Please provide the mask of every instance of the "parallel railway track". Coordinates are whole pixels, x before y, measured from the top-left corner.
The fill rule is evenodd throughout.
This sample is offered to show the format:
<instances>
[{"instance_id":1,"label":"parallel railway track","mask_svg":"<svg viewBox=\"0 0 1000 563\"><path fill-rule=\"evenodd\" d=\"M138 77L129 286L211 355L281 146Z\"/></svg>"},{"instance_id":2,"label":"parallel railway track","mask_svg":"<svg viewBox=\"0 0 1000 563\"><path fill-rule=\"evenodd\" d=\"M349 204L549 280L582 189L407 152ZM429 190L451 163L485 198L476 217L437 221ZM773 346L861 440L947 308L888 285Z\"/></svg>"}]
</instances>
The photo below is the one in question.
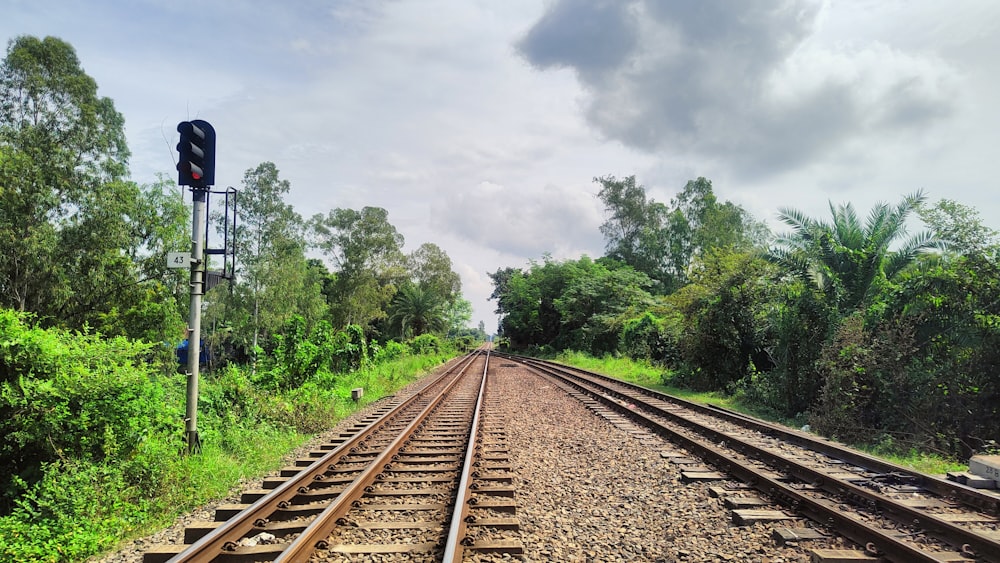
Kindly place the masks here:
<instances>
[{"instance_id":1,"label":"parallel railway track","mask_svg":"<svg viewBox=\"0 0 1000 563\"><path fill-rule=\"evenodd\" d=\"M1000 561L1000 497L962 485L921 474L840 446L832 442L721 409L695 404L603 376L553 363L507 355L508 360L522 362L584 400L599 404L599 408L612 410L680 446L796 514L805 516L827 529L843 535L872 553L897 562Z\"/></svg>"}]
</instances>

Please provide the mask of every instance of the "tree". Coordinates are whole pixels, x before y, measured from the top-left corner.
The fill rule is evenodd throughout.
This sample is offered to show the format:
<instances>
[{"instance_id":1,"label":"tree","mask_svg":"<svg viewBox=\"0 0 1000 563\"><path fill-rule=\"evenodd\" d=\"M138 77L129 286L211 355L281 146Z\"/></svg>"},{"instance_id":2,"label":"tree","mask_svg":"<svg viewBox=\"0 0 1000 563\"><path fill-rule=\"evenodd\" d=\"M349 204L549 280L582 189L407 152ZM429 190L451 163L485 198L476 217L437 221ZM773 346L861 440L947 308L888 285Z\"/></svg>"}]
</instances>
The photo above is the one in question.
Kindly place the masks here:
<instances>
[{"instance_id":1,"label":"tree","mask_svg":"<svg viewBox=\"0 0 1000 563\"><path fill-rule=\"evenodd\" d=\"M562 262L560 274L565 280L564 287L554 303L560 317L560 332L555 344L557 348L580 350L599 356L618 350L623 317L628 312L646 308L652 304L652 298L647 290L654 284L645 274L612 261L593 261L586 255L577 260Z\"/></svg>"},{"instance_id":2,"label":"tree","mask_svg":"<svg viewBox=\"0 0 1000 563\"><path fill-rule=\"evenodd\" d=\"M659 293L670 293L686 283L689 269L696 258L715 248L747 249L764 243L769 235L766 227L741 207L730 202L719 203L712 190L712 183L703 177L689 181L672 201L669 207L646 197L645 189L636 183L634 175L620 180L609 176L594 179L603 186L598 196L604 203L608 218L600 229L605 236L607 257L620 261L647 275L656 282Z\"/></svg>"},{"instance_id":3,"label":"tree","mask_svg":"<svg viewBox=\"0 0 1000 563\"><path fill-rule=\"evenodd\" d=\"M390 322L399 328L401 337L408 335L414 337L429 333L442 331L447 328L445 304L440 295L432 291L423 289L420 285L406 284L401 287L392 302Z\"/></svg>"},{"instance_id":4,"label":"tree","mask_svg":"<svg viewBox=\"0 0 1000 563\"><path fill-rule=\"evenodd\" d=\"M658 281L661 289L665 290L673 285L673 274L664 268L663 258L667 253L670 243L666 238L665 226L668 216L668 210L664 205L646 197L645 188L637 183L634 175L620 180L611 175L593 179L603 186L597 195L604 204L608 217L600 229L605 238L606 256L626 264Z\"/></svg>"},{"instance_id":5,"label":"tree","mask_svg":"<svg viewBox=\"0 0 1000 563\"><path fill-rule=\"evenodd\" d=\"M707 390L724 390L730 384L751 375L756 369L768 369L770 361L767 352L771 293L774 289L771 272L775 267L755 254L719 249L705 255L691 272L692 282L671 297L684 313L684 327L679 344L682 359L688 369L685 383L696 389Z\"/></svg>"},{"instance_id":6,"label":"tree","mask_svg":"<svg viewBox=\"0 0 1000 563\"><path fill-rule=\"evenodd\" d=\"M446 308L445 315L447 320L448 332L448 337L453 337L460 334L465 331L467 324L472 319L472 304L467 300L461 297L456 299L450 304L446 304Z\"/></svg>"},{"instance_id":7,"label":"tree","mask_svg":"<svg viewBox=\"0 0 1000 563\"><path fill-rule=\"evenodd\" d=\"M531 345L540 342L539 309L540 299L538 288L528 280L528 274L520 269L508 267L489 274L492 279L495 287L489 299L498 301L496 311L500 316L498 334L510 340L511 346L515 348Z\"/></svg>"},{"instance_id":8,"label":"tree","mask_svg":"<svg viewBox=\"0 0 1000 563\"><path fill-rule=\"evenodd\" d=\"M550 346L559 349L574 349L599 354L616 351L622 315L631 310L647 306L653 300L645 289L654 284L647 276L615 261L603 259L594 261L585 255L578 260L558 262L546 256L542 264L532 263L529 272L499 270L493 277L496 285L493 298L498 300L501 312L501 330L515 348Z\"/></svg>"},{"instance_id":9,"label":"tree","mask_svg":"<svg viewBox=\"0 0 1000 563\"><path fill-rule=\"evenodd\" d=\"M937 238L948 243L948 250L955 254L970 255L983 254L990 251L995 252L998 238L998 232L984 225L977 210L952 200L942 199L932 206L921 205L917 211L924 223L936 234Z\"/></svg>"},{"instance_id":10,"label":"tree","mask_svg":"<svg viewBox=\"0 0 1000 563\"><path fill-rule=\"evenodd\" d=\"M162 262L155 266L166 241L174 236L183 207L178 198L164 195L161 185L143 188L125 179L129 153L125 142L124 121L110 99L98 96L96 82L84 72L72 46L58 39L22 36L11 41L0 69L0 306L37 313L44 324L81 328L87 325L101 331L154 339L171 338L177 318L172 298L174 274L166 272Z\"/></svg>"},{"instance_id":11,"label":"tree","mask_svg":"<svg viewBox=\"0 0 1000 563\"><path fill-rule=\"evenodd\" d=\"M886 280L891 280L914 262L919 254L933 248L941 248L946 244L929 232L922 232L907 238L897 250L889 250L893 243L906 234L906 220L925 200L923 193L919 191L906 197L894 207L882 202L872 208L866 223L862 224L852 204L836 206L830 203L832 222L828 223L807 217L799 211L788 208L781 208L779 218L793 228L793 232L778 238L778 246L770 251L770 257L804 279L814 283L841 314L863 307Z\"/></svg>"},{"instance_id":12,"label":"tree","mask_svg":"<svg viewBox=\"0 0 1000 563\"><path fill-rule=\"evenodd\" d=\"M334 262L335 279L331 311L336 326L341 327L352 324L368 327L374 322L387 316L386 310L399 285L405 280L404 256L401 251L404 239L388 221L388 213L384 208L365 207L360 211L338 208L325 215L316 214L310 222L315 246Z\"/></svg>"},{"instance_id":13,"label":"tree","mask_svg":"<svg viewBox=\"0 0 1000 563\"><path fill-rule=\"evenodd\" d=\"M421 286L424 290L433 292L441 297L445 303L452 303L461 296L461 277L452 270L452 262L448 255L439 247L432 243L424 243L416 250L407 256L406 262L412 281Z\"/></svg>"},{"instance_id":14,"label":"tree","mask_svg":"<svg viewBox=\"0 0 1000 563\"><path fill-rule=\"evenodd\" d=\"M230 295L221 286L214 291L215 299L225 308L215 314L236 330L236 340L254 351L294 315L302 316L308 328L325 315L325 309L321 295L322 281L315 269L310 267L305 256L306 245L303 220L284 199L291 187L287 180L280 179L278 170L272 162L265 162L245 172L242 189L238 196L235 257L237 268L236 282Z\"/></svg>"}]
</instances>

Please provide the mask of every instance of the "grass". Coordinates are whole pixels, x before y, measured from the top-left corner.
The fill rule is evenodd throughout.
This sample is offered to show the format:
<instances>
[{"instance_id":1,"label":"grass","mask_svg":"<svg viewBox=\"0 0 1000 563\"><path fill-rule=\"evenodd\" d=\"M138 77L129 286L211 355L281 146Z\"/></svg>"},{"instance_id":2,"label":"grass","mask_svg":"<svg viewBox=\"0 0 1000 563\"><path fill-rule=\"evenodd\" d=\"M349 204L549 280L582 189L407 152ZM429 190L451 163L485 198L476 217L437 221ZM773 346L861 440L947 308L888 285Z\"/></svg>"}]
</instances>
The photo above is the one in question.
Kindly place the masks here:
<instances>
[{"instance_id":1,"label":"grass","mask_svg":"<svg viewBox=\"0 0 1000 563\"><path fill-rule=\"evenodd\" d=\"M773 422L794 427L799 424L790 425L788 420L779 418L770 413L741 402L734 397L717 392L700 392L664 385L665 375L670 375L661 367L657 367L647 362L609 356L597 358L579 352L565 351L557 355L553 360L569 365L614 377L690 401L717 406ZM942 475L950 471L967 471L967 465L952 459L930 453L913 450L900 452L890 444L850 444L851 447L913 470L932 475Z\"/></svg>"}]
</instances>

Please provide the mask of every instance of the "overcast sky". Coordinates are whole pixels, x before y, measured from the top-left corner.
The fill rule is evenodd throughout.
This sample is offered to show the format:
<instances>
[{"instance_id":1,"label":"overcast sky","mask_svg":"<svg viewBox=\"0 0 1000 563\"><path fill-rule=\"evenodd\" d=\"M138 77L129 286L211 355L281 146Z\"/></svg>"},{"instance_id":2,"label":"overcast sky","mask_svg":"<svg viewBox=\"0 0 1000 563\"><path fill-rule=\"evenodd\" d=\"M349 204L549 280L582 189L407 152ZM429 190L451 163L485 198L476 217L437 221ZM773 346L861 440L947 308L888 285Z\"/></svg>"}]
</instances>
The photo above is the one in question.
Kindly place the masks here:
<instances>
[{"instance_id":1,"label":"overcast sky","mask_svg":"<svg viewBox=\"0 0 1000 563\"><path fill-rule=\"evenodd\" d=\"M787 206L827 219L829 203L853 203L863 215L876 201L894 202L920 188L933 200L948 198L978 208L988 226L1000 228L997 162L1000 151L1000 3L995 0L859 0L853 1L773 0L267 0L0 0L0 37L53 35L74 45L84 69L125 116L133 180L148 184L159 171L175 177L176 123L197 117L211 122L218 133L217 185L239 187L245 170L272 160L292 186L290 202L305 218L337 208L383 207L405 240L407 253L430 241L448 252L474 310L473 325L483 320L490 331L497 325L487 273L506 266L522 267L548 253L559 259L603 255L602 211L593 177L636 175L651 197L666 204L690 178L710 178L717 196L743 206L777 230L776 209Z\"/></svg>"}]
</instances>

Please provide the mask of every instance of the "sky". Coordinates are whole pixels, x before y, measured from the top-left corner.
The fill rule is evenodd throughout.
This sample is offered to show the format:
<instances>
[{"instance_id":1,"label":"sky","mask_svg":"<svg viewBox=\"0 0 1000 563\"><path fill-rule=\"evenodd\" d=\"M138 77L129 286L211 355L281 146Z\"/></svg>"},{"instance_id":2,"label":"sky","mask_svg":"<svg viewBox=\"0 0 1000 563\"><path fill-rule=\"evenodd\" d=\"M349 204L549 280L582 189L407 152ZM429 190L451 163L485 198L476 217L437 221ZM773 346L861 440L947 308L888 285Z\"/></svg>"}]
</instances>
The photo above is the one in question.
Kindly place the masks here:
<instances>
[{"instance_id":1,"label":"sky","mask_svg":"<svg viewBox=\"0 0 1000 563\"><path fill-rule=\"evenodd\" d=\"M449 254L473 310L472 327L484 320L488 332L497 326L488 273L507 266L524 267L549 255L558 260L602 256L605 244L598 228L605 218L594 177L635 175L652 199L666 203L691 179L708 177L719 200L733 201L781 233L778 208L794 208L816 218L829 218L829 204L852 203L863 217L876 202L895 203L919 189L933 202L946 197L977 209L986 225L1000 230L1000 198L995 165L1000 156L1000 4L994 0L325 0L0 0L0 38L56 36L73 45L84 69L125 117L133 181L151 184L161 172L174 177L178 121L207 119L217 132L216 186L240 188L245 171L270 160L291 184L288 202L306 218L338 208L382 207L405 240L404 252L432 242Z\"/></svg>"}]
</instances>

